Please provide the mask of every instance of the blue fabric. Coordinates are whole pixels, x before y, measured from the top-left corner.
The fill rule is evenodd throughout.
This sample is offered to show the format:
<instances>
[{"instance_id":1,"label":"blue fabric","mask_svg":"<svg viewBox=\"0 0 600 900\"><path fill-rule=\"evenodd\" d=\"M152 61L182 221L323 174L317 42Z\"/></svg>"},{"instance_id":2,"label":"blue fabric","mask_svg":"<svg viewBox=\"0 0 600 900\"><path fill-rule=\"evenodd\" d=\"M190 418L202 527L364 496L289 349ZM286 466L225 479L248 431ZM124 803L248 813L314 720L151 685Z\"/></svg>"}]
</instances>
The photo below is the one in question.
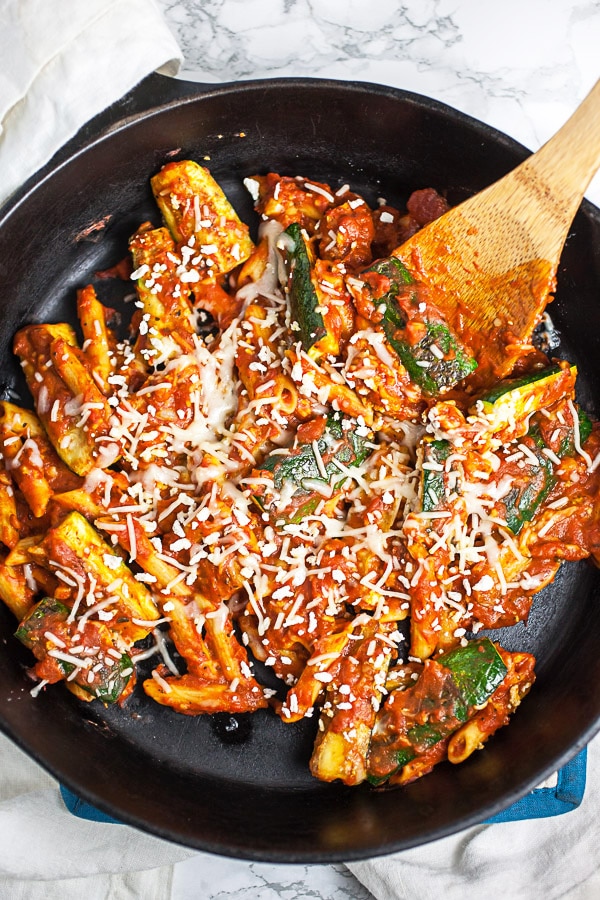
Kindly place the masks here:
<instances>
[{"instance_id":1,"label":"blue fabric","mask_svg":"<svg viewBox=\"0 0 600 900\"><path fill-rule=\"evenodd\" d=\"M494 823L554 816L566 813L578 807L585 791L587 750L584 749L558 772L556 787L540 788L533 791L496 815L488 819L486 823ZM63 786L60 789L65 804L71 813L81 818L95 821L120 824L118 820L103 812L80 798Z\"/></svg>"},{"instance_id":2,"label":"blue fabric","mask_svg":"<svg viewBox=\"0 0 600 900\"><path fill-rule=\"evenodd\" d=\"M118 820L98 809L80 798L65 787L61 785L60 790L63 800L68 810L77 817L99 822L121 824Z\"/></svg>"},{"instance_id":3,"label":"blue fabric","mask_svg":"<svg viewBox=\"0 0 600 900\"><path fill-rule=\"evenodd\" d=\"M586 777L587 749L584 749L564 766L558 773L556 787L540 788L533 791L496 815L485 821L493 823L554 816L563 814L577 808L582 801L585 789Z\"/></svg>"}]
</instances>

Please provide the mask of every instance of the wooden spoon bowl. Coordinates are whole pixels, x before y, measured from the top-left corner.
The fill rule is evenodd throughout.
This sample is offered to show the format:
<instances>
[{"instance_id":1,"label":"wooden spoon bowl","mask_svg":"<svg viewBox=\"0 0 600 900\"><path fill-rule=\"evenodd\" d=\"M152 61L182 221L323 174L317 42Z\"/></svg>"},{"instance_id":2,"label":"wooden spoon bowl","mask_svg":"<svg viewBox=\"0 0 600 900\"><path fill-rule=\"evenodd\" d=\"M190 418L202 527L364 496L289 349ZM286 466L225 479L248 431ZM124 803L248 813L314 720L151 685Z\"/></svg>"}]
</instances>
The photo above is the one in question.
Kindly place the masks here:
<instances>
[{"instance_id":1,"label":"wooden spoon bowl","mask_svg":"<svg viewBox=\"0 0 600 900\"><path fill-rule=\"evenodd\" d=\"M600 80L565 124L543 147L502 178L454 208L417 233L394 252L415 276L437 288L436 303L442 301L442 310L450 327L463 336L478 360L477 382L501 378L508 374L528 343L554 288L558 264L569 229L589 183L600 166Z\"/></svg>"}]
</instances>

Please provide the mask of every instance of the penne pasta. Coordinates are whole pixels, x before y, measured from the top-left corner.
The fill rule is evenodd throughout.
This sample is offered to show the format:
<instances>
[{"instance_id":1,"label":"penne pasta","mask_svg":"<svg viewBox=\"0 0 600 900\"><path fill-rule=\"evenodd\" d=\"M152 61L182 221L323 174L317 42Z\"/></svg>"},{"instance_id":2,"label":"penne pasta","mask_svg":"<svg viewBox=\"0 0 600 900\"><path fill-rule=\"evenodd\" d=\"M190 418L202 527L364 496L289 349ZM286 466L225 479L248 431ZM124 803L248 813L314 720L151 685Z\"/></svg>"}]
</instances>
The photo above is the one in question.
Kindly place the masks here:
<instances>
[{"instance_id":1,"label":"penne pasta","mask_svg":"<svg viewBox=\"0 0 600 900\"><path fill-rule=\"evenodd\" d=\"M443 317L444 297L406 268L393 251L411 216L386 204L375 210L351 188L275 172L246 178L255 203L257 243L207 168L187 160L168 163L150 179L162 225L143 221L128 241L135 304L122 334L101 283L82 284L74 300L83 339L66 323L31 323L13 341L36 410L0 402L0 598L16 619L16 636L31 652L35 697L59 682L85 703L155 702L183 715L241 714L267 708L286 725L314 718L317 733L308 767L316 779L379 787L409 784L443 761L462 763L508 721L535 682L533 655L504 649L484 632L526 621L531 605L565 560L600 558L600 427L576 403L577 368L526 346L513 377L488 383L471 378L482 356L476 335L454 332ZM425 201L442 212L448 204L430 188L412 197L410 209Z\"/></svg>"}]
</instances>

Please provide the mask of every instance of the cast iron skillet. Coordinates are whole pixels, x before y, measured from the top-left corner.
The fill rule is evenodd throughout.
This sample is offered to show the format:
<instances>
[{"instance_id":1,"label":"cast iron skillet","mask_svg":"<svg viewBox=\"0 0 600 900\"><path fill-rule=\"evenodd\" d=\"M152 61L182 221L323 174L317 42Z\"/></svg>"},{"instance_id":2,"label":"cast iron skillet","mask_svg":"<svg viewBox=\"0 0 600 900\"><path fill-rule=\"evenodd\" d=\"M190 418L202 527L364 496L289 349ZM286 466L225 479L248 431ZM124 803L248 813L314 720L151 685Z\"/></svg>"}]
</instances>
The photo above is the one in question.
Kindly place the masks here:
<instances>
[{"instance_id":1,"label":"cast iron skillet","mask_svg":"<svg viewBox=\"0 0 600 900\"><path fill-rule=\"evenodd\" d=\"M529 623L500 634L506 648L533 651L538 658L538 681L510 724L462 766L441 765L430 775L404 789L384 792L317 783L307 772L314 722L285 725L266 710L247 720L181 716L146 699L140 689L122 710L80 703L58 685L33 700L24 674L31 657L12 636L15 624L6 608L0 609L0 728L71 790L125 822L197 849L256 860L326 862L373 857L435 839L479 822L520 797L581 749L600 727L600 572L587 563L563 566L554 585L536 597ZM0 219L0 370L4 391L24 389L11 352L11 338L23 323L73 319L75 289L125 255L127 237L143 219L157 217L148 184L149 177L168 159L189 157L206 162L245 219L254 220L251 203L240 183L243 176L268 170L310 176L337 187L347 182L373 202L380 196L400 205L411 190L429 185L446 192L452 204L483 187L521 161L529 152L505 136L445 106L417 95L373 85L303 79L253 82L209 88L153 76L90 126L5 208ZM580 366L580 402L595 414L600 376L600 212L585 202L566 245L552 316L563 338L559 353ZM106 303L123 284L101 281L98 288Z\"/></svg>"}]
</instances>

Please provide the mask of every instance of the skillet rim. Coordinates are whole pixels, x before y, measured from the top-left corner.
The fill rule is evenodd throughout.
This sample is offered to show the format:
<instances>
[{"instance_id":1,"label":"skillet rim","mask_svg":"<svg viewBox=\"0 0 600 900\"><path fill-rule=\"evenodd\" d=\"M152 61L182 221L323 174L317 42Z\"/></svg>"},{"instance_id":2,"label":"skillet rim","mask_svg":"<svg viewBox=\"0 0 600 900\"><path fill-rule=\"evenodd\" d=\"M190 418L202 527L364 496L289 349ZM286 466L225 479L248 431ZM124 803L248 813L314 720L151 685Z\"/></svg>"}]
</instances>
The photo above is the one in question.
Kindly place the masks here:
<instances>
[{"instance_id":1,"label":"skillet rim","mask_svg":"<svg viewBox=\"0 0 600 900\"><path fill-rule=\"evenodd\" d=\"M176 106L185 106L204 98L274 87L343 89L360 93L365 92L407 101L427 110L437 111L471 126L508 149L525 157L531 154L531 150L515 139L471 115L426 95L373 82L312 77L286 77L255 79L217 84L195 82L152 73L123 97L88 122L54 154L50 160L28 178L0 207L0 227L4 226L4 220L33 192L39 189L45 180L91 148L119 131L134 126L137 121L157 115Z\"/></svg>"}]
</instances>

